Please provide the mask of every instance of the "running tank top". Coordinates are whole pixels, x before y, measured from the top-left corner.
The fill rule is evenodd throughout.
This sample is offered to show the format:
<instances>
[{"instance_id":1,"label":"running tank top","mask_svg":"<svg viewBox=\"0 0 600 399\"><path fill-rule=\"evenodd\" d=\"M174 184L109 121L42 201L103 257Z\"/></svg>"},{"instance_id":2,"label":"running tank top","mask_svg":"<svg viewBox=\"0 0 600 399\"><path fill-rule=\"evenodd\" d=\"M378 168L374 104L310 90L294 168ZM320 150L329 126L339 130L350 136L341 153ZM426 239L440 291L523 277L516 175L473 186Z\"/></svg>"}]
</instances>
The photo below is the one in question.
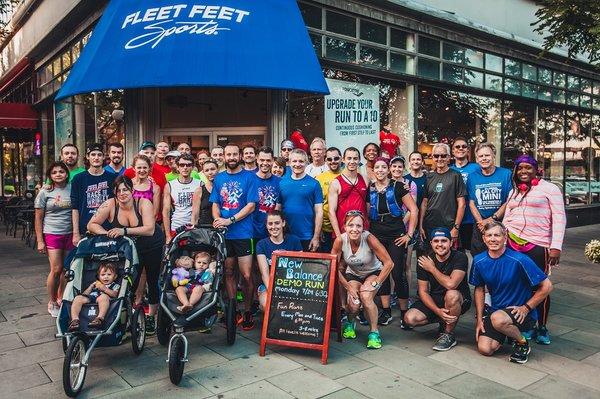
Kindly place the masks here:
<instances>
[{"instance_id":1,"label":"running tank top","mask_svg":"<svg viewBox=\"0 0 600 399\"><path fill-rule=\"evenodd\" d=\"M191 223L192 205L192 199L194 191L201 185L201 181L197 179L193 179L188 183L181 183L178 178L168 182L170 188L173 207L171 218L171 230L175 230L180 227L185 225Z\"/></svg>"},{"instance_id":2,"label":"running tank top","mask_svg":"<svg viewBox=\"0 0 600 399\"><path fill-rule=\"evenodd\" d=\"M213 224L212 209L212 203L209 202L210 193L207 189L203 183L202 188L202 195L200 205L199 219L198 222L200 224Z\"/></svg>"},{"instance_id":3,"label":"running tank top","mask_svg":"<svg viewBox=\"0 0 600 399\"><path fill-rule=\"evenodd\" d=\"M164 244L164 237L162 230L158 224L155 224L154 232L152 236L129 236L134 240L138 254L153 250L153 249L162 247ZM118 203L115 199L115 212L112 221L110 222L113 228L121 228L125 227L128 228L141 227L143 224L143 220L139 208L139 200L135 198L133 208L138 222L133 225L125 226L120 223L118 219L119 208L120 208Z\"/></svg>"},{"instance_id":4,"label":"running tank top","mask_svg":"<svg viewBox=\"0 0 600 399\"><path fill-rule=\"evenodd\" d=\"M153 183L151 179L149 179L150 185L148 190L146 190L142 191L133 189L133 198L136 199L143 198L147 199L151 202L153 202L153 195L154 197L153 188Z\"/></svg>"},{"instance_id":5,"label":"running tank top","mask_svg":"<svg viewBox=\"0 0 600 399\"><path fill-rule=\"evenodd\" d=\"M118 217L120 207L118 201L114 200L115 202L115 210L113 218L111 222L110 222L113 228L121 228L125 227L128 228L135 227L139 227L143 225L142 217L139 211L139 200L135 199L133 203L133 209L136 217L138 221L137 224L125 226L119 222Z\"/></svg>"},{"instance_id":6,"label":"running tank top","mask_svg":"<svg viewBox=\"0 0 600 399\"><path fill-rule=\"evenodd\" d=\"M344 261L346 265L346 274L351 274L361 278L364 278L376 271L381 270L382 264L369 246L367 240L371 233L367 231L363 231L360 238L360 244L355 254L353 254L347 233L343 233L341 236L342 242L342 252Z\"/></svg>"},{"instance_id":7,"label":"running tank top","mask_svg":"<svg viewBox=\"0 0 600 399\"><path fill-rule=\"evenodd\" d=\"M338 198L338 206L336 212L337 221L341 232L344 232L344 220L347 212L353 210L359 210L365 215L364 222L364 229L368 230L368 222L366 212L366 198L368 194L367 185L362 175L358 173L356 182L353 184L342 174L336 177L341 188Z\"/></svg>"}]
</instances>

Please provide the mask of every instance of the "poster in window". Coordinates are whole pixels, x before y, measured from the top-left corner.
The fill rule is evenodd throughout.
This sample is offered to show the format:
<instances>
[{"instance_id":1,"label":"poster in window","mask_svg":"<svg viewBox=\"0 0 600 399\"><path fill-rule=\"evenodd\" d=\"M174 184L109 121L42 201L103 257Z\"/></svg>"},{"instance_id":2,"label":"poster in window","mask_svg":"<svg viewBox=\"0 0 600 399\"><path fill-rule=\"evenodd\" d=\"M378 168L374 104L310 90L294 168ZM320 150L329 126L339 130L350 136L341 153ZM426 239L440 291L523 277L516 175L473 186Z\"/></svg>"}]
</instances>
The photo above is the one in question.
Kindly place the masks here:
<instances>
[{"instance_id":1,"label":"poster in window","mask_svg":"<svg viewBox=\"0 0 600 399\"><path fill-rule=\"evenodd\" d=\"M60 159L60 152L63 145L69 143L73 143L73 132L74 128L73 119L73 103L70 101L60 101L54 103L54 118L55 124L54 128L55 136L55 159Z\"/></svg>"}]
</instances>

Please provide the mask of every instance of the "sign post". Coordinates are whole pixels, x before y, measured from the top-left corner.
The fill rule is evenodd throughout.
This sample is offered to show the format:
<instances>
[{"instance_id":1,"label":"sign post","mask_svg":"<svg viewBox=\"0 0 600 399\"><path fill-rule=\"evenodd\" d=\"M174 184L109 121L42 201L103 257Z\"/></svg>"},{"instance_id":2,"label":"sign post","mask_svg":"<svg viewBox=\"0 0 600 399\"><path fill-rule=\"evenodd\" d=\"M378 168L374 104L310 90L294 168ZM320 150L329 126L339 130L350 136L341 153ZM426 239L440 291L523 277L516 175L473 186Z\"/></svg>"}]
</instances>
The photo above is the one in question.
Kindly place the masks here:
<instances>
[{"instance_id":1,"label":"sign post","mask_svg":"<svg viewBox=\"0 0 600 399\"><path fill-rule=\"evenodd\" d=\"M321 360L322 364L327 364L332 311L337 274L336 256L328 254L287 251L274 251L272 259L268 292L261 337L260 348L260 356L264 356L267 344L317 350L322 352Z\"/></svg>"}]
</instances>

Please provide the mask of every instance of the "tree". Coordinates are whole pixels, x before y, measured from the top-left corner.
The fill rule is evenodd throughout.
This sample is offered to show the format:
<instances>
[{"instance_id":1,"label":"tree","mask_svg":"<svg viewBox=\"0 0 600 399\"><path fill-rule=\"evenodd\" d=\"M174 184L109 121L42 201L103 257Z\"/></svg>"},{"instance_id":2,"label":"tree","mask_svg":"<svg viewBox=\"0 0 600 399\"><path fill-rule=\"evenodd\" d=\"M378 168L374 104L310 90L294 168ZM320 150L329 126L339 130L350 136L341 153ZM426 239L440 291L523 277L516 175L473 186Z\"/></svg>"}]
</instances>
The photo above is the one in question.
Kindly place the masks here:
<instances>
[{"instance_id":1,"label":"tree","mask_svg":"<svg viewBox=\"0 0 600 399\"><path fill-rule=\"evenodd\" d=\"M569 58L573 58L578 55L587 56L591 64L600 64L600 1L594 0L537 0L541 7L535 14L538 20L531 25L536 27L534 31L544 36L544 50L548 51L555 47L566 46Z\"/></svg>"},{"instance_id":2,"label":"tree","mask_svg":"<svg viewBox=\"0 0 600 399\"><path fill-rule=\"evenodd\" d=\"M0 42L10 34L9 25L13 11L23 0L0 0Z\"/></svg>"}]
</instances>

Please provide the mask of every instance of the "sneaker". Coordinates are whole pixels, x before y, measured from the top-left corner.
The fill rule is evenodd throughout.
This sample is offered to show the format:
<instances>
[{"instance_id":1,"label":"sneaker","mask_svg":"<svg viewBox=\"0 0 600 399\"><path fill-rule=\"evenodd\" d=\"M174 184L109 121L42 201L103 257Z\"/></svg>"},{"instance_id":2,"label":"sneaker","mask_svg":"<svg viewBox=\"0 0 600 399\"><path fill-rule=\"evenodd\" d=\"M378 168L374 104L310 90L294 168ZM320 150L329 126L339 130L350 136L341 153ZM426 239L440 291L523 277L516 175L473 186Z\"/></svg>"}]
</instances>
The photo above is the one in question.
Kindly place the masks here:
<instances>
[{"instance_id":1,"label":"sneaker","mask_svg":"<svg viewBox=\"0 0 600 399\"><path fill-rule=\"evenodd\" d=\"M403 330L408 331L413 330L413 327L405 323L404 320L401 320L400 323L400 328Z\"/></svg>"},{"instance_id":2,"label":"sneaker","mask_svg":"<svg viewBox=\"0 0 600 399\"><path fill-rule=\"evenodd\" d=\"M518 344L517 341L513 342L513 352L508 359L512 362L522 364L526 363L528 360L528 356L531 350L528 340L523 344Z\"/></svg>"},{"instance_id":3,"label":"sneaker","mask_svg":"<svg viewBox=\"0 0 600 399\"><path fill-rule=\"evenodd\" d=\"M382 346L382 341L379 332L375 331L374 332L370 332L368 336L367 348L370 349L380 349Z\"/></svg>"},{"instance_id":4,"label":"sneaker","mask_svg":"<svg viewBox=\"0 0 600 399\"><path fill-rule=\"evenodd\" d=\"M550 335L546 326L542 326L537 329L536 333L537 337L536 338L536 342L539 344L546 345L550 345L551 341Z\"/></svg>"},{"instance_id":5,"label":"sneaker","mask_svg":"<svg viewBox=\"0 0 600 399\"><path fill-rule=\"evenodd\" d=\"M365 316L363 311L361 310L357 316L357 320L358 319L360 324L364 326L369 325L369 323Z\"/></svg>"},{"instance_id":6,"label":"sneaker","mask_svg":"<svg viewBox=\"0 0 600 399\"><path fill-rule=\"evenodd\" d=\"M346 322L348 319L347 313L346 313L345 309L342 309L340 314L340 318L342 322Z\"/></svg>"},{"instance_id":7,"label":"sneaker","mask_svg":"<svg viewBox=\"0 0 600 399\"><path fill-rule=\"evenodd\" d=\"M252 305L251 306L250 311L254 317L255 316L258 314L258 313L260 309L260 305L258 301L253 301Z\"/></svg>"},{"instance_id":8,"label":"sneaker","mask_svg":"<svg viewBox=\"0 0 600 399\"><path fill-rule=\"evenodd\" d=\"M342 334L344 338L349 339L355 339L356 337L354 322L350 322L346 321L343 326L343 332Z\"/></svg>"},{"instance_id":9,"label":"sneaker","mask_svg":"<svg viewBox=\"0 0 600 399\"><path fill-rule=\"evenodd\" d=\"M241 324L242 326L242 330L245 331L249 331L253 329L255 325L252 313L248 311L244 313L243 319Z\"/></svg>"},{"instance_id":10,"label":"sneaker","mask_svg":"<svg viewBox=\"0 0 600 399\"><path fill-rule=\"evenodd\" d=\"M532 330L524 331L522 333L523 337L530 341L537 338L537 330L535 329L530 329Z\"/></svg>"},{"instance_id":11,"label":"sneaker","mask_svg":"<svg viewBox=\"0 0 600 399\"><path fill-rule=\"evenodd\" d=\"M243 294L241 290L238 290L236 294L236 298L237 302L243 302L244 299Z\"/></svg>"},{"instance_id":12,"label":"sneaker","mask_svg":"<svg viewBox=\"0 0 600 399\"><path fill-rule=\"evenodd\" d=\"M151 336L155 334L156 332L156 319L154 315L146 315L145 318L145 326L146 334L147 336Z\"/></svg>"},{"instance_id":13,"label":"sneaker","mask_svg":"<svg viewBox=\"0 0 600 399\"><path fill-rule=\"evenodd\" d=\"M456 346L457 342L454 336L454 334L448 333L441 333L432 348L433 350L440 351L446 351L450 349L455 346Z\"/></svg>"},{"instance_id":14,"label":"sneaker","mask_svg":"<svg viewBox=\"0 0 600 399\"><path fill-rule=\"evenodd\" d=\"M240 310L236 311L236 324L239 325L243 322L243 316L241 312L242 311L238 311Z\"/></svg>"},{"instance_id":15,"label":"sneaker","mask_svg":"<svg viewBox=\"0 0 600 399\"><path fill-rule=\"evenodd\" d=\"M388 326L387 325L393 320L393 318L389 310L382 310L379 312L378 319L378 325Z\"/></svg>"},{"instance_id":16,"label":"sneaker","mask_svg":"<svg viewBox=\"0 0 600 399\"><path fill-rule=\"evenodd\" d=\"M53 318L57 318L59 316L60 310L60 306L55 302L49 302L47 308L49 313Z\"/></svg>"},{"instance_id":17,"label":"sneaker","mask_svg":"<svg viewBox=\"0 0 600 399\"><path fill-rule=\"evenodd\" d=\"M398 299L396 295L392 293L390 303L390 307L394 307L398 305Z\"/></svg>"}]
</instances>

